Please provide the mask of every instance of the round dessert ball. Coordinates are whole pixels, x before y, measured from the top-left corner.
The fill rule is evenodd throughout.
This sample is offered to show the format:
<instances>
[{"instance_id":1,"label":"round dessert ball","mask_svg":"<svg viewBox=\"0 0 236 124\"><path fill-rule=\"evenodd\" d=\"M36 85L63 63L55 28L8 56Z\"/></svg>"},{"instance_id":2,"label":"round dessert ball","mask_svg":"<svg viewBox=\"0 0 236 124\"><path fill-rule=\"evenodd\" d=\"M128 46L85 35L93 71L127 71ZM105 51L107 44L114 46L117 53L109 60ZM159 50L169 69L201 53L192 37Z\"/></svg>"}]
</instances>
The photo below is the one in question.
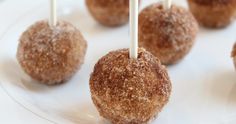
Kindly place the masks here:
<instances>
[{"instance_id":1,"label":"round dessert ball","mask_svg":"<svg viewBox=\"0 0 236 124\"><path fill-rule=\"evenodd\" d=\"M231 55L232 59L233 57L233 61L236 69L236 42L233 47L233 48Z\"/></svg>"},{"instance_id":2,"label":"round dessert ball","mask_svg":"<svg viewBox=\"0 0 236 124\"><path fill-rule=\"evenodd\" d=\"M129 19L129 0L86 0L86 4L88 8L88 9L94 18L100 23L106 26L111 26L111 27L115 26L119 26L127 23Z\"/></svg>"},{"instance_id":3,"label":"round dessert ball","mask_svg":"<svg viewBox=\"0 0 236 124\"><path fill-rule=\"evenodd\" d=\"M188 0L189 6L191 11L196 18L200 24L206 27L215 28L221 28L226 26L230 24L236 13L236 0Z\"/></svg>"},{"instance_id":4,"label":"round dessert ball","mask_svg":"<svg viewBox=\"0 0 236 124\"><path fill-rule=\"evenodd\" d=\"M149 6L142 11L139 16L139 40L140 46L151 52L153 54L158 58L159 58L162 63L166 65L174 64L178 62L184 58L189 52L194 44L195 40L198 30L198 26L197 22L191 13L185 9L181 7L173 5L170 9L166 10L163 7L161 3L157 3Z\"/></svg>"},{"instance_id":5,"label":"round dessert ball","mask_svg":"<svg viewBox=\"0 0 236 124\"><path fill-rule=\"evenodd\" d=\"M61 83L69 79L80 67L84 60L85 55L87 47L87 44L85 40L78 29L71 24L63 21L59 21L56 26L51 28L46 21L40 21L29 27L29 29L24 32L20 38L18 48L17 54L17 58L20 64L24 71L34 79L46 84L52 85Z\"/></svg>"},{"instance_id":6,"label":"round dessert ball","mask_svg":"<svg viewBox=\"0 0 236 124\"><path fill-rule=\"evenodd\" d=\"M148 52L143 49L139 49L138 55L138 59L129 59L129 50L127 49L120 50L114 51L101 58L95 66L90 78L90 87L92 99L99 112L101 116L109 120L114 124L145 124L154 118L162 109L167 103L169 99L171 92L171 83L166 69L155 56Z\"/></svg>"}]
</instances>

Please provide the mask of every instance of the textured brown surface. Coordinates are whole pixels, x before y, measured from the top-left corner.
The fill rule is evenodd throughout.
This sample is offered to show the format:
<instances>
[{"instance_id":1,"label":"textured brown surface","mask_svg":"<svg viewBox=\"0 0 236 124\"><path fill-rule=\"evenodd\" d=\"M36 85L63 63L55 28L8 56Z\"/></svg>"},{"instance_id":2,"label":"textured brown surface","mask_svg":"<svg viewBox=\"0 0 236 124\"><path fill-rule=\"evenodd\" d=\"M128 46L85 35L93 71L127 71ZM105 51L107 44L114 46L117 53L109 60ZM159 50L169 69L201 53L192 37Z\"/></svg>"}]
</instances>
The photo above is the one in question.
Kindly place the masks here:
<instances>
[{"instance_id":1,"label":"textured brown surface","mask_svg":"<svg viewBox=\"0 0 236 124\"><path fill-rule=\"evenodd\" d=\"M19 44L17 54L17 58L24 71L28 74L33 78L43 83L50 84L54 84L61 83L66 80L67 80L78 70L82 63L83 63L87 47L87 44L80 32L72 25L66 22L59 21L56 27L50 28L47 21L39 21L22 34Z\"/></svg>"},{"instance_id":2,"label":"textured brown surface","mask_svg":"<svg viewBox=\"0 0 236 124\"><path fill-rule=\"evenodd\" d=\"M86 0L86 2L88 9L94 18L99 22L104 25L109 26L119 26L124 24L128 22L129 18L129 0Z\"/></svg>"},{"instance_id":3,"label":"textured brown surface","mask_svg":"<svg viewBox=\"0 0 236 124\"><path fill-rule=\"evenodd\" d=\"M231 57L236 57L236 42L233 47L232 54L231 52Z\"/></svg>"},{"instance_id":4,"label":"textured brown surface","mask_svg":"<svg viewBox=\"0 0 236 124\"><path fill-rule=\"evenodd\" d=\"M188 0L189 6L191 11L196 18L200 24L206 27L213 28L222 28L228 26L234 18L236 14L236 0Z\"/></svg>"},{"instance_id":5,"label":"textured brown surface","mask_svg":"<svg viewBox=\"0 0 236 124\"><path fill-rule=\"evenodd\" d=\"M234 3L232 2L236 2L236 0L191 0L199 4L204 5L220 5L225 4L223 5Z\"/></svg>"},{"instance_id":6,"label":"textured brown surface","mask_svg":"<svg viewBox=\"0 0 236 124\"><path fill-rule=\"evenodd\" d=\"M162 61L162 63L167 65L176 63L183 59L186 55L191 49L194 43L194 41L198 31L198 25L195 19L191 13L183 8L173 5L171 9L165 11L160 3L156 3L149 6L142 11L139 16L139 40L140 46L144 48L149 51Z\"/></svg>"},{"instance_id":7,"label":"textured brown surface","mask_svg":"<svg viewBox=\"0 0 236 124\"><path fill-rule=\"evenodd\" d=\"M231 57L233 58L234 65L236 69L236 42L233 47L233 49L231 53Z\"/></svg>"},{"instance_id":8,"label":"textured brown surface","mask_svg":"<svg viewBox=\"0 0 236 124\"><path fill-rule=\"evenodd\" d=\"M161 65L160 61L150 53L143 49L139 49L138 59L129 59L129 53L128 49L124 49L120 50L114 51L101 58L95 66L90 78L90 85L91 93L93 101L97 108L100 113L100 115L109 120L114 124L145 124L149 121L153 119L160 112L164 106L168 102L171 92L171 83L167 71L165 67Z\"/></svg>"}]
</instances>

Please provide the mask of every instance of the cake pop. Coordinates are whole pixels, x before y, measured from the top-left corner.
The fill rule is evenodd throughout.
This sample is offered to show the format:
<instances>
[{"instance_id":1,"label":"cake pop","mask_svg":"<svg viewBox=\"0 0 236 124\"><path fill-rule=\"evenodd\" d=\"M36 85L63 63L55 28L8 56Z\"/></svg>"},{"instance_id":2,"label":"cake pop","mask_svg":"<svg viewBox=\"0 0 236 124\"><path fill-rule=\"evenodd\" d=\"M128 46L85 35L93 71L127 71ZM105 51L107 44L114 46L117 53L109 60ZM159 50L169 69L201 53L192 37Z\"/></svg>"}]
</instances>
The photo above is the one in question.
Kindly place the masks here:
<instances>
[{"instance_id":1,"label":"cake pop","mask_svg":"<svg viewBox=\"0 0 236 124\"><path fill-rule=\"evenodd\" d=\"M100 59L95 66L90 78L90 87L91 95L93 102L98 110L101 116L109 120L114 124L146 124L151 120L158 115L158 114L167 103L169 99L171 92L171 82L168 75L166 68L160 62L156 57L144 49L137 49L138 35L133 33L137 33L137 29L138 11L135 11L135 16L131 16L131 20L133 29L131 29L131 36L133 36L134 41L131 41L132 45L131 44L130 53L128 49L124 49L113 51L109 53ZM131 2L136 2L135 0L131 0ZM135 9L132 6L131 9Z\"/></svg>"},{"instance_id":2,"label":"cake pop","mask_svg":"<svg viewBox=\"0 0 236 124\"><path fill-rule=\"evenodd\" d=\"M86 4L88 8L88 9L94 18L100 23L106 26L112 26L110 27L119 26L127 23L129 18L129 0L86 0Z\"/></svg>"},{"instance_id":3,"label":"cake pop","mask_svg":"<svg viewBox=\"0 0 236 124\"><path fill-rule=\"evenodd\" d=\"M91 76L90 81L90 87L93 101L97 108L101 116L105 118L110 120L114 124L141 124L146 123L151 120L162 110L163 106L167 103L170 96L171 90L171 84L165 67L161 65L160 61L154 56L148 52L143 49L139 49L138 59L130 59L128 49L124 49L111 52L98 61Z\"/></svg>"},{"instance_id":4,"label":"cake pop","mask_svg":"<svg viewBox=\"0 0 236 124\"><path fill-rule=\"evenodd\" d=\"M19 42L17 54L17 58L20 64L24 71L34 79L39 81L43 83L51 85L61 83L69 79L80 67L84 60L85 55L87 47L87 44L83 37L78 29L71 24L67 22L63 21L56 21L56 19L52 17L49 22L47 21L39 21L31 26L21 35Z\"/></svg>"},{"instance_id":5,"label":"cake pop","mask_svg":"<svg viewBox=\"0 0 236 124\"><path fill-rule=\"evenodd\" d=\"M226 26L230 24L236 13L236 0L188 0L188 3L191 11L196 18L200 24L206 27L215 28L221 28Z\"/></svg>"},{"instance_id":6,"label":"cake pop","mask_svg":"<svg viewBox=\"0 0 236 124\"><path fill-rule=\"evenodd\" d=\"M141 47L143 47L159 58L162 63L166 65L174 64L178 62L186 56L186 55L191 49L194 43L194 41L198 31L198 26L197 22L191 13L183 8L175 5L172 5L169 9L165 9L161 3L157 3L151 5L147 7L140 13L139 18L139 42Z\"/></svg>"}]
</instances>

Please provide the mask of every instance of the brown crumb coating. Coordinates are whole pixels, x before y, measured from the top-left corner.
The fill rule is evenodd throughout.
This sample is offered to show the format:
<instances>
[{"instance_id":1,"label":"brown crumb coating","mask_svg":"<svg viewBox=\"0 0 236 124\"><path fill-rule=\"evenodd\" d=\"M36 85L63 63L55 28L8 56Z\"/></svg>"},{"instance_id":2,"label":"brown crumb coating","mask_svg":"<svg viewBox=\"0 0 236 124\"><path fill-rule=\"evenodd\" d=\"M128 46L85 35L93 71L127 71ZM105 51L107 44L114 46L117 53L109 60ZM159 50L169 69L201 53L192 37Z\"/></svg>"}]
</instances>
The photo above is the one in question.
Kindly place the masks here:
<instances>
[{"instance_id":1,"label":"brown crumb coating","mask_svg":"<svg viewBox=\"0 0 236 124\"><path fill-rule=\"evenodd\" d=\"M129 18L129 0L86 0L86 6L87 4L88 9L94 18L100 23L106 26L119 26L124 24L128 22Z\"/></svg>"},{"instance_id":2,"label":"brown crumb coating","mask_svg":"<svg viewBox=\"0 0 236 124\"><path fill-rule=\"evenodd\" d=\"M233 47L232 54L231 52L231 57L236 57L236 42Z\"/></svg>"},{"instance_id":3,"label":"brown crumb coating","mask_svg":"<svg viewBox=\"0 0 236 124\"><path fill-rule=\"evenodd\" d=\"M144 48L149 51L161 60L162 64L171 65L169 64L174 64L178 62L182 59L188 54L192 47L195 41L196 36L198 31L198 26L197 22L191 13L185 9L174 5L168 10L164 10L162 4L158 3L151 5L147 7L140 13L139 18L139 40L140 46Z\"/></svg>"},{"instance_id":4,"label":"brown crumb coating","mask_svg":"<svg viewBox=\"0 0 236 124\"><path fill-rule=\"evenodd\" d=\"M236 0L191 0L201 5L220 5L224 4L225 5L230 4L234 2L236 2Z\"/></svg>"},{"instance_id":5,"label":"brown crumb coating","mask_svg":"<svg viewBox=\"0 0 236 124\"><path fill-rule=\"evenodd\" d=\"M236 14L236 0L188 0L188 3L191 11L196 18L200 24L206 27L213 28L222 28L227 26L231 23L234 18Z\"/></svg>"},{"instance_id":6,"label":"brown crumb coating","mask_svg":"<svg viewBox=\"0 0 236 124\"><path fill-rule=\"evenodd\" d=\"M90 78L90 87L92 99L98 110L101 116L109 120L114 124L146 124L156 116L168 102L171 92L171 83L166 69L155 56L143 49L139 49L138 55L138 59L130 59L128 49L123 49L114 51L101 58L95 66Z\"/></svg>"},{"instance_id":7,"label":"brown crumb coating","mask_svg":"<svg viewBox=\"0 0 236 124\"><path fill-rule=\"evenodd\" d=\"M40 21L29 27L29 29L24 32L20 38L18 48L17 54L17 58L24 71L33 78L43 83L51 85L61 83L70 78L80 67L84 60L85 55L87 47L87 44L80 32L77 28L67 22L61 21L58 22L57 26L52 28L49 26L47 21Z\"/></svg>"}]
</instances>

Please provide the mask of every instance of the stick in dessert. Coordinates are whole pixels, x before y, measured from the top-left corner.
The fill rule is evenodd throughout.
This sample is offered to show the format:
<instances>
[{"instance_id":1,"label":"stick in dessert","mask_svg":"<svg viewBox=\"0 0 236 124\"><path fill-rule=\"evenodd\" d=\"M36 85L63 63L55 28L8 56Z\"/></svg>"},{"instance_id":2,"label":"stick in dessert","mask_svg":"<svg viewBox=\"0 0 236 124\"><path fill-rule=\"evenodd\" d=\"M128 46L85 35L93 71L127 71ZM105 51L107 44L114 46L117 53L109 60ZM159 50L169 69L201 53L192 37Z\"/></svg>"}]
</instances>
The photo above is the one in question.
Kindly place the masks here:
<instances>
[{"instance_id":1,"label":"stick in dessert","mask_svg":"<svg viewBox=\"0 0 236 124\"><path fill-rule=\"evenodd\" d=\"M178 62L184 58L189 52L194 44L195 40L198 30L198 26L197 22L191 13L185 9L181 7L175 5L171 5L171 2L167 0L163 5L160 3L153 4L147 7L140 13L139 18L139 42L141 47L143 47L159 58L162 64L169 65L174 64Z\"/></svg>"},{"instance_id":2,"label":"stick in dessert","mask_svg":"<svg viewBox=\"0 0 236 124\"><path fill-rule=\"evenodd\" d=\"M90 88L92 100L95 105L101 116L109 120L114 124L145 124L154 119L162 109L167 103L169 99L171 92L171 83L166 69L156 57L142 48L138 48L138 0L130 0L130 10L131 33L131 43L130 50L124 49L113 51L109 53L100 59L95 66L90 78Z\"/></svg>"}]
</instances>

